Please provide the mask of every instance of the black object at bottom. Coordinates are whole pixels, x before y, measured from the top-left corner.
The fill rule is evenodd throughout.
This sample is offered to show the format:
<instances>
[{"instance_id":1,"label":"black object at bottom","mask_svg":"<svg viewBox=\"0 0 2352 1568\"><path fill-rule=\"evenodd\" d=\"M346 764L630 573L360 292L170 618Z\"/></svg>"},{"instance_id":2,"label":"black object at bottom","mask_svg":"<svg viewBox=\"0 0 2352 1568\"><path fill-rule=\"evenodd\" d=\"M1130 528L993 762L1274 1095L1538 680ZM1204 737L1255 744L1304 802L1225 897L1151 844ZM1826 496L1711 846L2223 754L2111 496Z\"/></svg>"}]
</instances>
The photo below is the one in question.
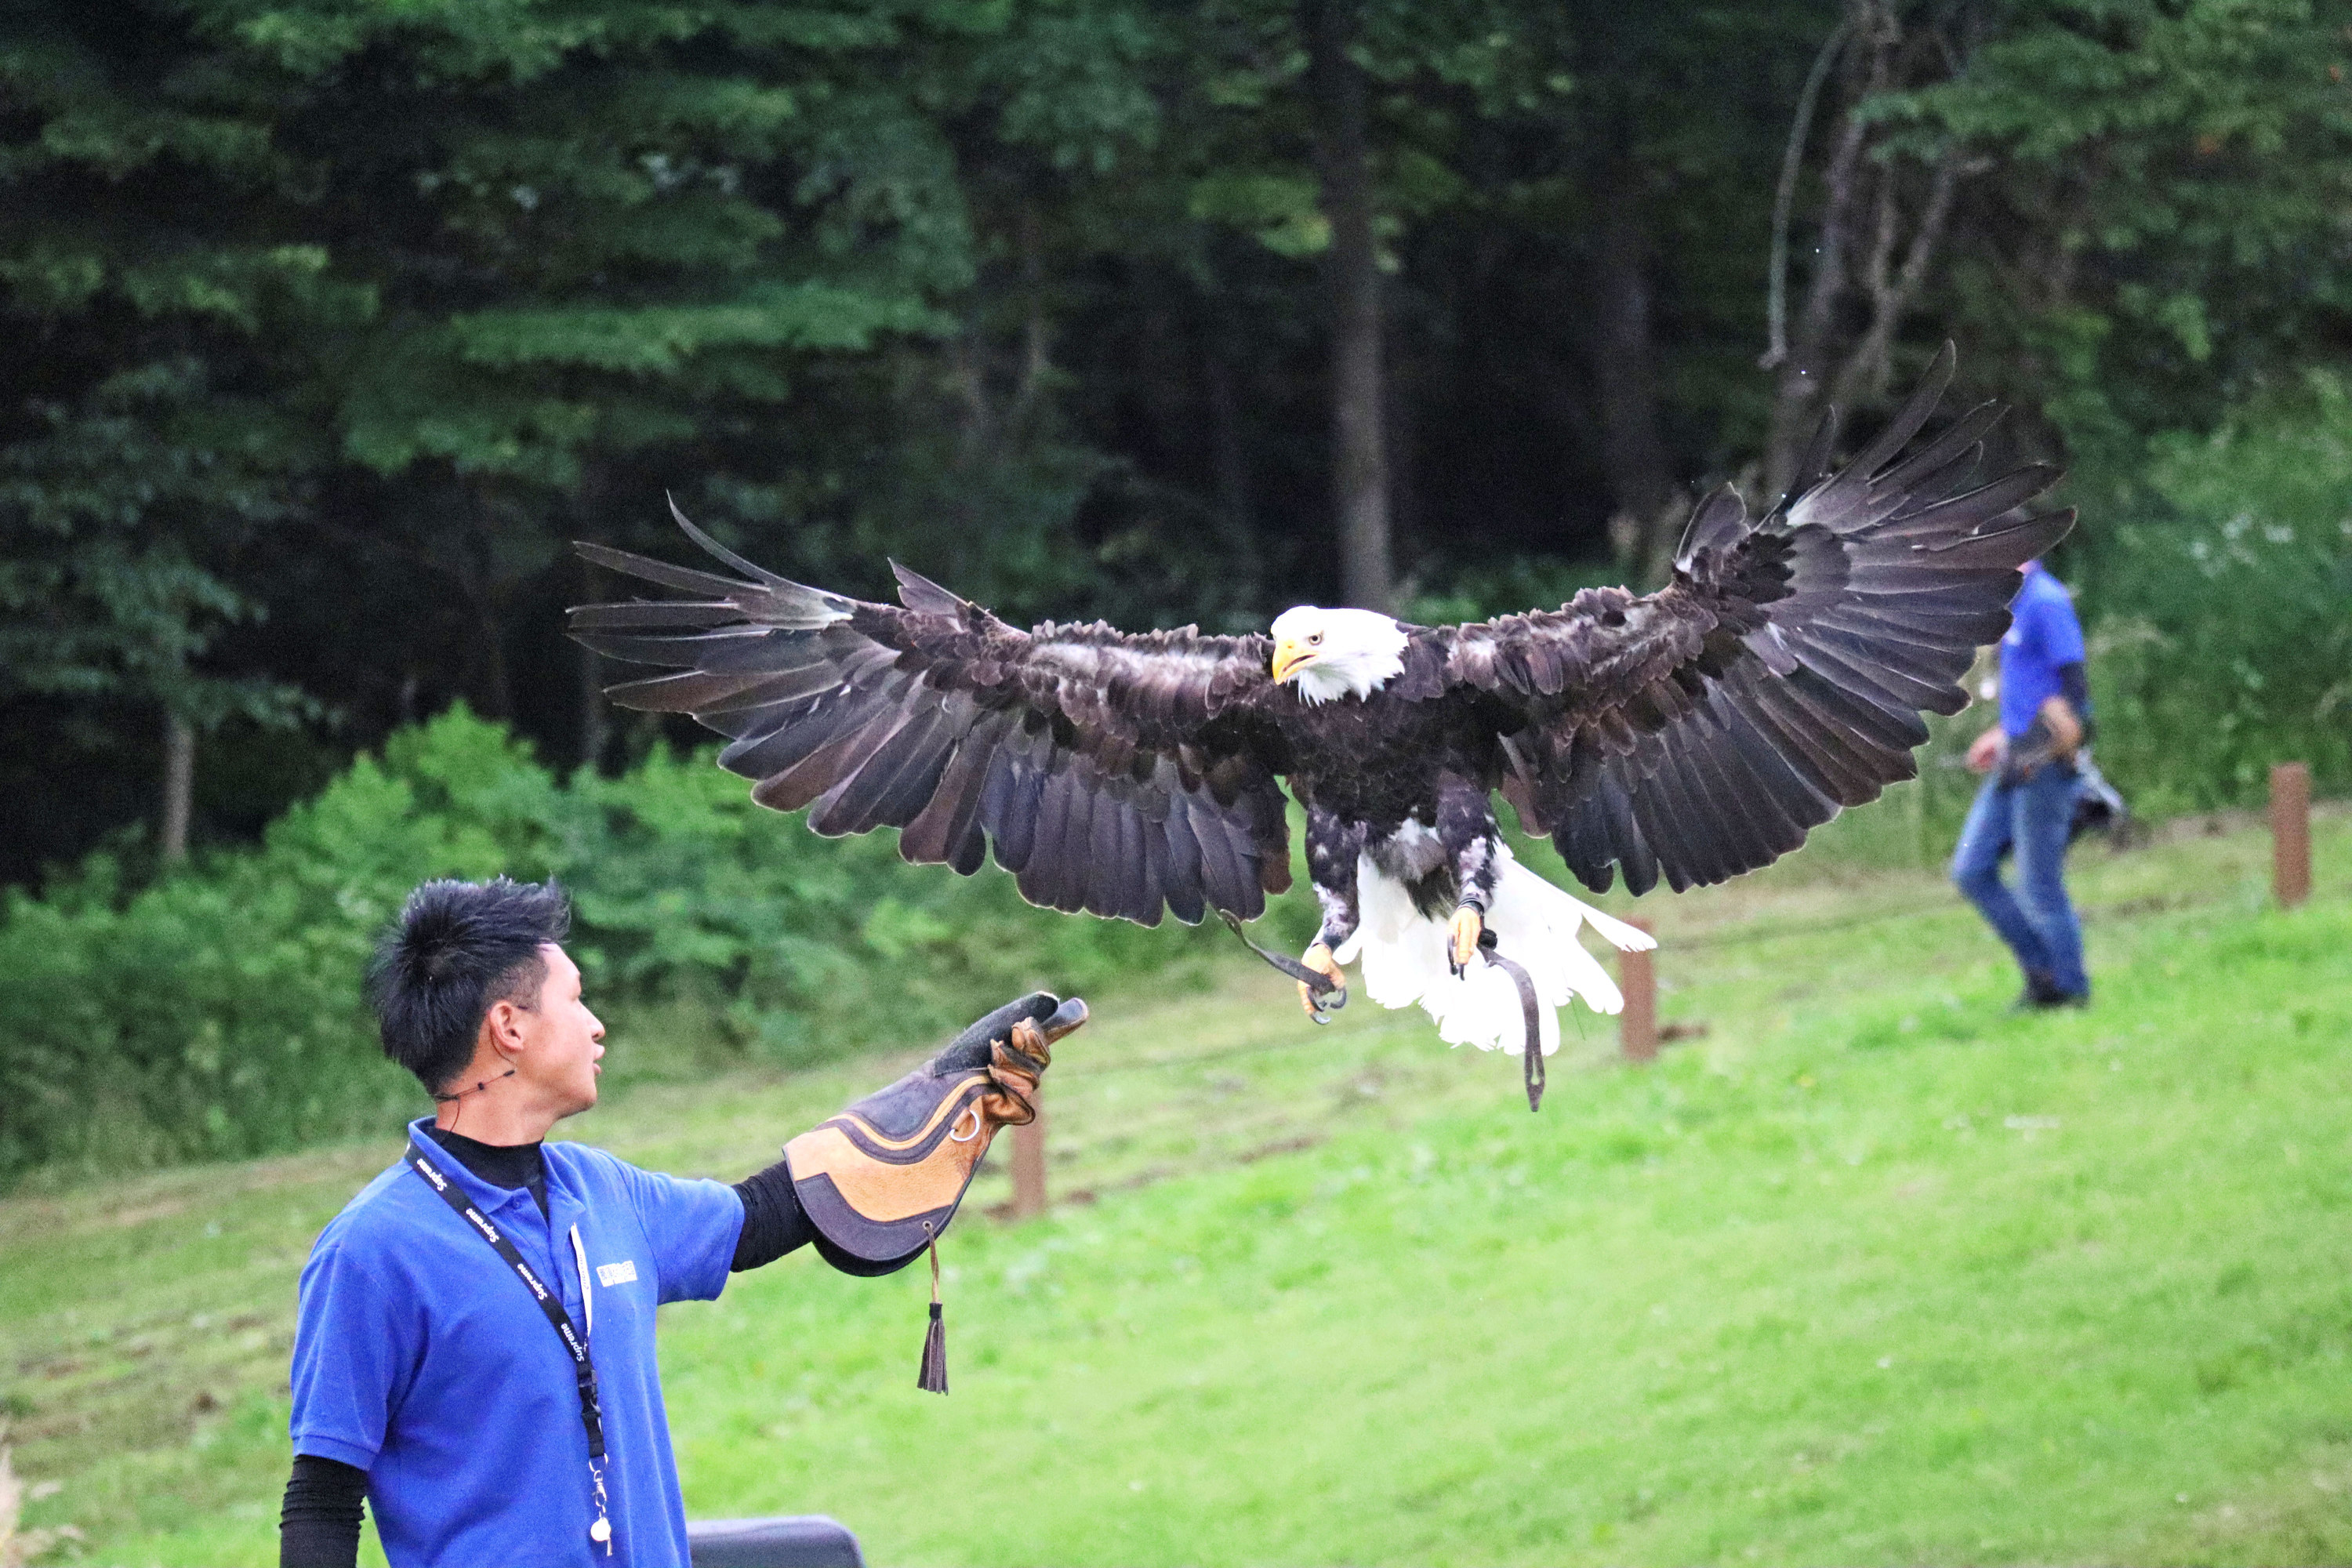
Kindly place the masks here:
<instances>
[{"instance_id":1,"label":"black object at bottom","mask_svg":"<svg viewBox=\"0 0 2352 1568\"><path fill-rule=\"evenodd\" d=\"M2126 801L2097 768L2087 751L2077 752L2077 787L2068 833L2069 845L2089 832L2097 831L2115 836L2129 831L2133 818Z\"/></svg>"},{"instance_id":2,"label":"black object at bottom","mask_svg":"<svg viewBox=\"0 0 2352 1568\"><path fill-rule=\"evenodd\" d=\"M797 1516L688 1522L691 1568L864 1568L864 1559L856 1535L836 1521L825 1516Z\"/></svg>"}]
</instances>

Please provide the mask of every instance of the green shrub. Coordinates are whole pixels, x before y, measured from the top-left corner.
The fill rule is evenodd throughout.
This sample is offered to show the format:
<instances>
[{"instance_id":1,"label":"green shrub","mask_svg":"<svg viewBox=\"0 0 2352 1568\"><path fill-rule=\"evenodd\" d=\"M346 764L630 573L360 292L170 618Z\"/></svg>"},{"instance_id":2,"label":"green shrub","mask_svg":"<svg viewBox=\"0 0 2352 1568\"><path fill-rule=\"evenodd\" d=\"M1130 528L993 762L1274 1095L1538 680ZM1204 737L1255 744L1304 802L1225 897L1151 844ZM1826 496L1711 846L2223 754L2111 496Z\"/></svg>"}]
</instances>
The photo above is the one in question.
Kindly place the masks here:
<instances>
[{"instance_id":1,"label":"green shrub","mask_svg":"<svg viewBox=\"0 0 2352 1568\"><path fill-rule=\"evenodd\" d=\"M2145 482L2149 514L2114 529L2085 599L2093 616L2091 670L2101 730L2100 762L2146 815L2260 802L2273 762L2307 760L2323 789L2352 788L2352 392L2338 375L2314 371L2300 386L2246 405L2210 437L2160 440Z\"/></svg>"},{"instance_id":2,"label":"green shrub","mask_svg":"<svg viewBox=\"0 0 2352 1568\"><path fill-rule=\"evenodd\" d=\"M459 710L399 736L272 826L258 848L214 854L142 890L126 889L117 859L97 855L39 898L10 894L0 931L0 1182L39 1165L128 1166L176 1159L243 1157L388 1125L419 1106L415 1084L382 1059L358 984L369 943L415 883L435 875L561 877L576 899L575 951L600 1006L665 1010L707 1037L688 1066L735 1056L793 1064L877 1045L926 1041L1028 985L1088 988L1113 975L1178 964L1205 951L1206 936L1032 910L994 869L970 879L900 862L889 834L833 841L750 804L747 786L700 759L657 755L625 777L559 783L500 728Z\"/></svg>"},{"instance_id":3,"label":"green shrub","mask_svg":"<svg viewBox=\"0 0 2352 1568\"><path fill-rule=\"evenodd\" d=\"M0 931L0 1174L58 1161L118 1166L171 1157L247 1155L387 1119L413 1100L413 1088L379 1058L355 984L370 937L416 879L437 872L483 876L507 864L532 805L554 793L498 732L458 714L424 736L404 736L382 763L363 758L324 793L272 825L260 849L215 856L132 895L121 889L118 863L100 855L39 901L14 892ZM487 742L468 778L464 742Z\"/></svg>"}]
</instances>

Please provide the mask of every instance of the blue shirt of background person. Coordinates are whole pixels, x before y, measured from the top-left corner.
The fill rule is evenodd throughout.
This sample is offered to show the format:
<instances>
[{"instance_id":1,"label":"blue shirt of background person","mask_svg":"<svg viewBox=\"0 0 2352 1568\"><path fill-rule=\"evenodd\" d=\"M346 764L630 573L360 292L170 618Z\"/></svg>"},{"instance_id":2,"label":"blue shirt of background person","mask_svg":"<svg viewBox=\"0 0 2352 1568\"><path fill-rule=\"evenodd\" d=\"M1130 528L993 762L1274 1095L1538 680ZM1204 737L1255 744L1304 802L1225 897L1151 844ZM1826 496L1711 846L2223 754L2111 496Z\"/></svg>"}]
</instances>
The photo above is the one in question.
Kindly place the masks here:
<instances>
[{"instance_id":1,"label":"blue shirt of background person","mask_svg":"<svg viewBox=\"0 0 2352 1568\"><path fill-rule=\"evenodd\" d=\"M2069 693L2063 668L2086 663L2085 642L2070 592L2037 561L2026 564L2022 584L2011 605L2012 625L1999 646L2000 728L2012 741L2025 735L2051 696L2068 695L2081 717L2087 706L2079 692Z\"/></svg>"}]
</instances>

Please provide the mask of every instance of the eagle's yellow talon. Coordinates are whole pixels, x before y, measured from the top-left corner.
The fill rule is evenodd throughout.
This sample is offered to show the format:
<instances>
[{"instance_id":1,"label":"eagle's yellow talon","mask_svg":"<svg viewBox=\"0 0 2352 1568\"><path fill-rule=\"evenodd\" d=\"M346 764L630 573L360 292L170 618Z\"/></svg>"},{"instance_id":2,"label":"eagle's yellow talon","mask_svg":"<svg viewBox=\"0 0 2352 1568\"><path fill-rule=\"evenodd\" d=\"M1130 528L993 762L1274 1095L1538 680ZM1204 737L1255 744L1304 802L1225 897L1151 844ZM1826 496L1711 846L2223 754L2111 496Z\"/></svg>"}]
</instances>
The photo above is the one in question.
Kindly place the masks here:
<instances>
[{"instance_id":1,"label":"eagle's yellow talon","mask_svg":"<svg viewBox=\"0 0 2352 1568\"><path fill-rule=\"evenodd\" d=\"M1307 967L1328 977L1336 984L1344 984L1343 972L1333 957L1330 947L1319 941L1310 946L1302 956L1301 963ZM1297 982L1297 986L1303 1008L1311 1019L1319 1017L1323 1012L1315 994L1304 982Z\"/></svg>"},{"instance_id":2,"label":"eagle's yellow talon","mask_svg":"<svg viewBox=\"0 0 2352 1568\"><path fill-rule=\"evenodd\" d=\"M1465 906L1456 910L1449 925L1451 963L1457 973L1467 968L1476 954L1484 926L1482 914L1476 908Z\"/></svg>"}]
</instances>

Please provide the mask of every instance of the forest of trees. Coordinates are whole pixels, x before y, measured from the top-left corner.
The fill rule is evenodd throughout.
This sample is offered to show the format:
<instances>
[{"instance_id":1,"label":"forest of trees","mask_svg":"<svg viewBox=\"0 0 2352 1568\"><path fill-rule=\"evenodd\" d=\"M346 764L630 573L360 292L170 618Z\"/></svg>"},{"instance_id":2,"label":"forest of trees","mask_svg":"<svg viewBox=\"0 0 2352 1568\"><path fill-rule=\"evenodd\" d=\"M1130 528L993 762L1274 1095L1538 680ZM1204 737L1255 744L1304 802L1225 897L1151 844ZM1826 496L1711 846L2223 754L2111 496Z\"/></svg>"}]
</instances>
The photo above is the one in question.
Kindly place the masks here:
<instances>
[{"instance_id":1,"label":"forest of trees","mask_svg":"<svg viewBox=\"0 0 2352 1568\"><path fill-rule=\"evenodd\" d=\"M658 731L621 723L594 696L606 673L560 637L560 607L609 592L565 548L578 537L677 554L663 497L777 570L877 595L892 555L1010 615L1242 627L1307 599L1383 605L1426 617L1523 606L1601 577L1656 582L1692 494L1725 479L1768 501L1827 404L1867 424L1947 336L1959 342L1962 392L2011 401L2003 454L2062 459L2085 522L2064 559L2098 632L2107 743L2179 801L2231 799L2282 747L2352 784L2352 4L2331 0L1774 0L1643 7L1566 0L881 0L840 5L643 0L90 0L9 8L0 35L0 881L26 884L110 838L151 868L197 844L241 841L395 729L463 699L564 766L640 759Z\"/></svg>"}]
</instances>

